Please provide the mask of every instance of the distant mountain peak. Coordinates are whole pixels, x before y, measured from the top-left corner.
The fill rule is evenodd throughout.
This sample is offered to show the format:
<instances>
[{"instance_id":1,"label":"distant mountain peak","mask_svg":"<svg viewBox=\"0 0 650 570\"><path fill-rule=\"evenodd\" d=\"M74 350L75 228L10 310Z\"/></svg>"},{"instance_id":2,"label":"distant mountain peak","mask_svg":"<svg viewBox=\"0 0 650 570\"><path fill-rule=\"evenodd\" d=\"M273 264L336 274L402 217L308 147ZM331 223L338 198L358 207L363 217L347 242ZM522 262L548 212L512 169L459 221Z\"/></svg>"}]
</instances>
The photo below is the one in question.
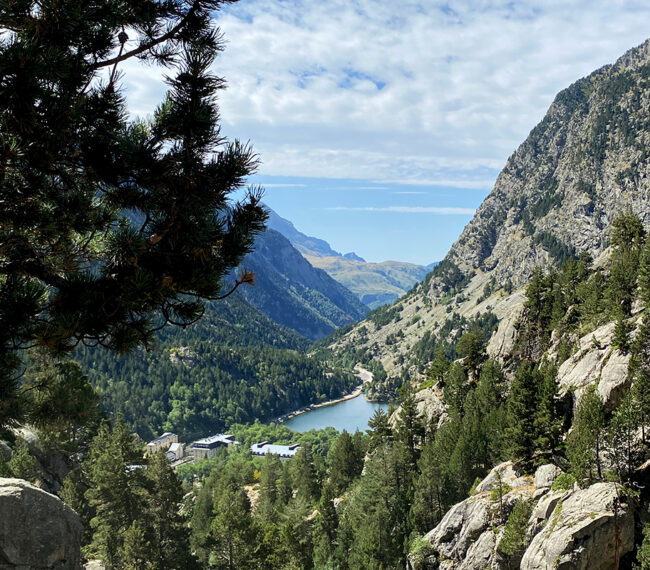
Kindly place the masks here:
<instances>
[{"instance_id":1,"label":"distant mountain peak","mask_svg":"<svg viewBox=\"0 0 650 570\"><path fill-rule=\"evenodd\" d=\"M268 228L282 234L302 255L312 266L323 270L330 276L352 292L368 307L373 308L394 302L403 295L416 283L422 280L428 272L427 268L414 264L396 261L387 261L380 263L369 263L354 252L350 252L343 255L333 250L326 241L306 235L296 229L292 222L281 217L267 206L269 213Z\"/></svg>"},{"instance_id":2,"label":"distant mountain peak","mask_svg":"<svg viewBox=\"0 0 650 570\"><path fill-rule=\"evenodd\" d=\"M267 222L267 227L280 233L286 238L303 254L322 256L330 256L341 257L340 253L332 249L330 245L324 240L307 235L296 229L292 222L280 216L267 205L266 207L269 212L269 218Z\"/></svg>"},{"instance_id":3,"label":"distant mountain peak","mask_svg":"<svg viewBox=\"0 0 650 570\"><path fill-rule=\"evenodd\" d=\"M350 252L343 255L344 258L352 260L361 262L366 263L366 260L359 256L354 252Z\"/></svg>"}]
</instances>

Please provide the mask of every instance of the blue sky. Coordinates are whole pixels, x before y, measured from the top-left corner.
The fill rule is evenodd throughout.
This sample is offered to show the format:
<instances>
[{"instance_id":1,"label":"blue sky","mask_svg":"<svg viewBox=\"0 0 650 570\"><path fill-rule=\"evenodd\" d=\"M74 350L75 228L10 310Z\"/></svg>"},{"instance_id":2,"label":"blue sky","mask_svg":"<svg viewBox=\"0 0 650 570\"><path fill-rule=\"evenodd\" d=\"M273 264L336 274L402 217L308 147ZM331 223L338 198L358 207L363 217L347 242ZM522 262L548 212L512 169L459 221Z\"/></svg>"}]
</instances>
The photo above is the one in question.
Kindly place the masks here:
<instances>
[{"instance_id":1,"label":"blue sky","mask_svg":"<svg viewBox=\"0 0 650 570\"><path fill-rule=\"evenodd\" d=\"M558 91L644 41L649 34L650 2L612 0L550 0L535 2L488 0L429 1L395 0L241 0L219 13L219 24L226 38L226 50L215 64L215 72L225 77L229 88L219 97L224 135L251 142L261 158L261 168L252 181L266 186L265 202L304 232L324 239L341 252L353 251L370 261L393 259L425 264L441 259L490 189L505 161L542 117ZM126 92L132 114L150 114L164 92L159 70L149 67L135 70L133 63L125 68Z\"/></svg>"}]
</instances>

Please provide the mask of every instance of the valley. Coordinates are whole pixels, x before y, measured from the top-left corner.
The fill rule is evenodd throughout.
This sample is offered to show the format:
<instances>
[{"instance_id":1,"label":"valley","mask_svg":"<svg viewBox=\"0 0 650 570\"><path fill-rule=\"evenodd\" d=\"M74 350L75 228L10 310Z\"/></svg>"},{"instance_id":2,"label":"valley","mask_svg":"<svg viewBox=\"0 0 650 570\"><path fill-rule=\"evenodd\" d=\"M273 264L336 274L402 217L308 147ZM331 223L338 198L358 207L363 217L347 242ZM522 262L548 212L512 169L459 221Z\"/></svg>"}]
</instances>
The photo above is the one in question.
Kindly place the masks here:
<instances>
[{"instance_id":1,"label":"valley","mask_svg":"<svg viewBox=\"0 0 650 570\"><path fill-rule=\"evenodd\" d=\"M67 25L47 3L37 10L11 2L0 9L11 30L0 42L0 325L0 569L295 570L621 570L650 568L650 46L650 39L558 92L541 120L508 158L492 189L442 260L426 266L396 261L368 262L354 252L340 254L326 240L306 234L262 203L262 190L247 184L261 160L248 145L222 139L215 96L224 83L210 71L222 41L212 21L223 2L105 6L109 18L81 5L66 6ZM474 205L394 205L393 200L424 200L430 179L401 180L422 160L451 164L449 156L410 157L395 176L401 181L332 181L330 191L341 199L320 209L324 213L472 215ZM174 63L168 95L149 119L130 119L117 63L136 56L152 63ZM351 71L337 87L391 99L394 86ZM307 184L279 182L290 202ZM360 207L351 193L366 192L376 204ZM398 148L412 133L405 127L389 148ZM315 73L293 73L307 90ZM476 115L450 109L450 123ZM327 161L337 162L342 150L326 150ZM113 69L101 85L95 69ZM45 61L61 60L55 74ZM141 47L126 45L137 32ZM472 191L471 180L455 190ZM283 146L293 165L300 161Z\"/></svg>"}]
</instances>

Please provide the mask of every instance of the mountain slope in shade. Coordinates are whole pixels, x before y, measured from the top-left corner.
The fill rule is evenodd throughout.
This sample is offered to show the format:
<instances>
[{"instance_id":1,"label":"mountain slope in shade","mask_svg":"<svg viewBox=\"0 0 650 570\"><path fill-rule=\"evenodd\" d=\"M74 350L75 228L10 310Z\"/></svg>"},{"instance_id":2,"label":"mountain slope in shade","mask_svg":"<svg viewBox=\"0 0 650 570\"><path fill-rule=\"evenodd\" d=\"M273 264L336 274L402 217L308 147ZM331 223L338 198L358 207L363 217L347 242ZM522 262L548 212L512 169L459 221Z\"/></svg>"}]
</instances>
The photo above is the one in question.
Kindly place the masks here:
<instances>
[{"instance_id":1,"label":"mountain slope in shade","mask_svg":"<svg viewBox=\"0 0 650 570\"><path fill-rule=\"evenodd\" d=\"M323 337L340 327L363 318L369 309L358 300L356 296L322 270L311 266L307 260L299 253L285 237L273 229L269 229L257 238L254 251L246 256L242 265L255 272L255 287L240 287L241 293L248 302L277 323L288 327L313 340Z\"/></svg>"},{"instance_id":2,"label":"mountain slope in shade","mask_svg":"<svg viewBox=\"0 0 650 570\"><path fill-rule=\"evenodd\" d=\"M365 304L371 308L393 303L402 296L416 283L422 280L428 272L426 267L400 261L386 261L379 263L369 263L353 252L342 255L332 249L328 243L323 240L306 235L298 231L291 222L269 209L270 213L268 227L277 231L289 240L294 246L313 266L324 270L333 278L355 294Z\"/></svg>"},{"instance_id":3,"label":"mountain slope in shade","mask_svg":"<svg viewBox=\"0 0 650 570\"><path fill-rule=\"evenodd\" d=\"M427 339L439 335L446 320L455 314L468 318L491 310L501 320L521 309L523 294L515 290L525 285L536 267L559 266L569 257L585 251L597 259L608 247L609 226L619 213L630 210L639 216L646 227L650 224L650 40L623 55L614 65L607 66L578 81L558 94L545 116L508 160L490 193L444 259L412 292L390 309L390 314L371 317L332 345L339 351L353 347L366 349L383 364L389 374L398 374L401 369L412 364L411 355L418 350L422 370L433 355L426 352Z\"/></svg>"}]
</instances>

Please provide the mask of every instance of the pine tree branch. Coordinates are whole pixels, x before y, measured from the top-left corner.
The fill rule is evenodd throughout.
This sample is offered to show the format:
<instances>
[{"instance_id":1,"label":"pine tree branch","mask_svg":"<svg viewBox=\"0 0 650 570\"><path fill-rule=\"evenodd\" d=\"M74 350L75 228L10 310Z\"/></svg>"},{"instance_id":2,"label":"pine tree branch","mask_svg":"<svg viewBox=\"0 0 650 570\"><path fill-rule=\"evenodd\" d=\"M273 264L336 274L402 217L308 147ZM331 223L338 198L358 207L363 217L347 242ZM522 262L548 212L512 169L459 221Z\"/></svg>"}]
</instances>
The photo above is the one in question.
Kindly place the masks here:
<instances>
[{"instance_id":1,"label":"pine tree branch","mask_svg":"<svg viewBox=\"0 0 650 570\"><path fill-rule=\"evenodd\" d=\"M110 59L97 62L90 66L90 70L93 71L107 66L114 65L145 52L164 42L174 38L183 28L189 19L199 7L199 0L196 0L187 13L178 24L166 33L130 51Z\"/></svg>"}]
</instances>

